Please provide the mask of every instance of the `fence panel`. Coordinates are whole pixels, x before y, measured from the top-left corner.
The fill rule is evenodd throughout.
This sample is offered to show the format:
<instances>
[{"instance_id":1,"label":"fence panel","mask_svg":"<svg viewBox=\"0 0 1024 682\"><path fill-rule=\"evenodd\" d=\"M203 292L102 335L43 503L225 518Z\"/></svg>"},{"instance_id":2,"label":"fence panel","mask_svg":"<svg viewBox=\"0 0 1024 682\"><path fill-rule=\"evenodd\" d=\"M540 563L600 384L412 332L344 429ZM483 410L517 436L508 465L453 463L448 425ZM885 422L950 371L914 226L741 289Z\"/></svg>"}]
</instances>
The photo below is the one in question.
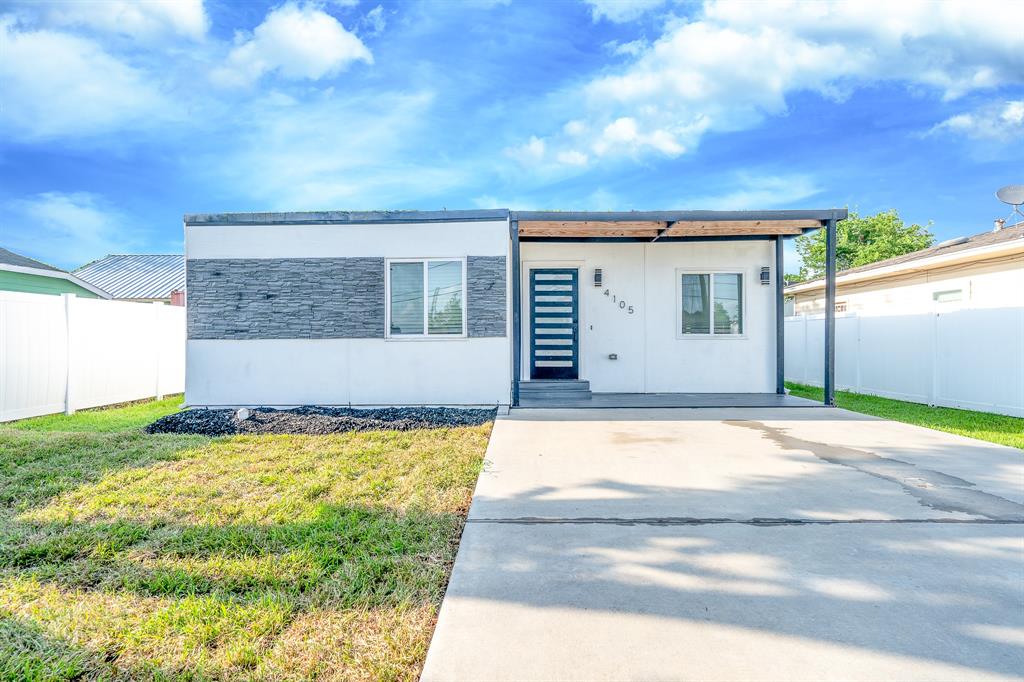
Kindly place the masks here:
<instances>
[{"instance_id":1,"label":"fence panel","mask_svg":"<svg viewBox=\"0 0 1024 682\"><path fill-rule=\"evenodd\" d=\"M162 345L159 354L160 365L159 372L159 395L183 393L185 389L185 379L187 336L185 316L185 308L181 306L161 306L159 340Z\"/></svg>"},{"instance_id":2,"label":"fence panel","mask_svg":"<svg viewBox=\"0 0 1024 682\"><path fill-rule=\"evenodd\" d=\"M836 319L836 388L914 402L1024 416L1024 308L996 309L970 309L938 314L878 316L844 315ZM823 367L824 320L820 315L785 318L786 380L818 386L822 385Z\"/></svg>"},{"instance_id":3,"label":"fence panel","mask_svg":"<svg viewBox=\"0 0 1024 682\"><path fill-rule=\"evenodd\" d=\"M853 390L860 382L860 375L859 354L853 353L840 359L838 355L838 348L851 348L855 347L860 336L860 321L855 315L844 315L836 317L836 342L837 354L835 378L837 388ZM818 344L822 367L821 371L823 374L824 354L823 340ZM824 321L821 319L822 331L823 336Z\"/></svg>"},{"instance_id":4,"label":"fence panel","mask_svg":"<svg viewBox=\"0 0 1024 682\"><path fill-rule=\"evenodd\" d=\"M78 298L70 295L62 296L0 292L0 421L4 421L104 405L182 391L184 387L185 320L184 308L163 305Z\"/></svg>"},{"instance_id":5,"label":"fence panel","mask_svg":"<svg viewBox=\"0 0 1024 682\"><path fill-rule=\"evenodd\" d=\"M65 407L67 366L67 326L65 301L59 296L10 292L0 292L0 420L10 420L63 411Z\"/></svg>"},{"instance_id":6,"label":"fence panel","mask_svg":"<svg viewBox=\"0 0 1024 682\"><path fill-rule=\"evenodd\" d=\"M937 315L936 382L935 404L1024 416L1024 308L964 310Z\"/></svg>"},{"instance_id":7,"label":"fence panel","mask_svg":"<svg viewBox=\"0 0 1024 682\"><path fill-rule=\"evenodd\" d=\"M933 344L932 340L934 321L932 315L902 315L886 317L860 317L860 333L859 344L842 348L843 361L855 354L861 358L860 386L853 389L891 398L915 402L928 403L931 396L931 379L933 360ZM837 358L840 352L837 345Z\"/></svg>"}]
</instances>

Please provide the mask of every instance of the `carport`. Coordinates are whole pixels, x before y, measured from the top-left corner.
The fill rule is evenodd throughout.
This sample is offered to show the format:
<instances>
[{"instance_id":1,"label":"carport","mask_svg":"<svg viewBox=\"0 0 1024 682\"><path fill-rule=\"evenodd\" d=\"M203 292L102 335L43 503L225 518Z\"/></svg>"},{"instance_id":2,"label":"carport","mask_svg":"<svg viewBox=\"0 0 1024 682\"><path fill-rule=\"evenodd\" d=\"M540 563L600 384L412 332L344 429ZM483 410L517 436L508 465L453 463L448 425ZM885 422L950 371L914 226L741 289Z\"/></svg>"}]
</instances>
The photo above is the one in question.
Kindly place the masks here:
<instances>
[{"instance_id":1,"label":"carport","mask_svg":"<svg viewBox=\"0 0 1024 682\"><path fill-rule=\"evenodd\" d=\"M820 210L571 212L518 211L510 213L511 258L512 406L538 408L579 407L612 408L665 407L797 407L817 404L785 394L784 372L783 240L822 228L826 234L826 298L824 350L824 405L834 406L836 225L848 216L845 208ZM660 358L678 358L682 348L695 366L716 364L723 376L733 367L757 378L750 387L725 378L721 387L704 379L695 390L682 379L674 380L658 364ZM601 292L632 316L635 306L644 322L626 339L614 322L596 326L580 315ZM604 261L614 261L629 250L640 263L632 277L618 277L630 286L629 301L605 284L609 273ZM671 312L652 303L646 281L656 281L660 288L673 271L682 298ZM617 346L623 346L641 367L624 380L605 368L625 367ZM653 328L656 321L677 314L683 317L705 314L705 322L676 321L675 339L663 328ZM616 345L611 352L596 348L617 332ZM758 358L751 366L739 368L737 359ZM752 347L752 352L729 354L717 351ZM692 264L703 259L717 264L702 269ZM764 299L765 289L756 285L771 285L772 298ZM770 304L771 325L762 324ZM717 339L730 333L737 341ZM714 346L689 341L713 340ZM700 293L690 296L687 286Z\"/></svg>"}]
</instances>

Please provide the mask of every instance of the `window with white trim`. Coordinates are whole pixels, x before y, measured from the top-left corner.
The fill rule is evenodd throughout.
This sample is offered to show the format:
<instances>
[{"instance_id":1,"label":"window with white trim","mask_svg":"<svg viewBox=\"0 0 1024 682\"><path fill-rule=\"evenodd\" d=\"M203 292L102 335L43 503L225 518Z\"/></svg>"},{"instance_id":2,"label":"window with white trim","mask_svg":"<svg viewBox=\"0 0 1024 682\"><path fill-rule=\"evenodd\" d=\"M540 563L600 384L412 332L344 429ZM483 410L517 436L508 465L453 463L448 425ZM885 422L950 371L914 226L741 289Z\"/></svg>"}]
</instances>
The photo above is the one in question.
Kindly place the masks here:
<instances>
[{"instance_id":1,"label":"window with white trim","mask_svg":"<svg viewBox=\"0 0 1024 682\"><path fill-rule=\"evenodd\" d=\"M387 266L388 288L387 315L388 337L456 337L466 335L466 321L465 259L438 258L434 259L401 259L389 260Z\"/></svg>"},{"instance_id":2,"label":"window with white trim","mask_svg":"<svg viewBox=\"0 0 1024 682\"><path fill-rule=\"evenodd\" d=\"M680 288L678 333L683 336L738 336L743 334L744 316L744 289L743 274L735 272L680 272L678 283Z\"/></svg>"},{"instance_id":3,"label":"window with white trim","mask_svg":"<svg viewBox=\"0 0 1024 682\"><path fill-rule=\"evenodd\" d=\"M961 301L963 297L962 293L962 289L951 290L937 291L933 292L933 301L940 303L944 303Z\"/></svg>"}]
</instances>

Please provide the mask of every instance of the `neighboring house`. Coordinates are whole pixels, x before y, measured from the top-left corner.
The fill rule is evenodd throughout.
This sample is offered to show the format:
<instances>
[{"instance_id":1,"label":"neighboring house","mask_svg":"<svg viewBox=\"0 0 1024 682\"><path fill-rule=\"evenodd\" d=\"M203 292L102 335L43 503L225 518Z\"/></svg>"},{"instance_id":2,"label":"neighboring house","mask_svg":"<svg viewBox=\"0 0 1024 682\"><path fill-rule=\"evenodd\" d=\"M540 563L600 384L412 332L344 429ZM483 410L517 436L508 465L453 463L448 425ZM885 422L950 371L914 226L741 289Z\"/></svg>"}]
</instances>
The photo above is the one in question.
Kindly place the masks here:
<instances>
[{"instance_id":1,"label":"neighboring house","mask_svg":"<svg viewBox=\"0 0 1024 682\"><path fill-rule=\"evenodd\" d=\"M185 216L188 334L186 403L190 405L403 404L518 404L519 392L569 381L602 393L782 393L782 239L846 218L846 210L738 212L683 211L611 213L515 212L504 210L200 214Z\"/></svg>"},{"instance_id":2,"label":"neighboring house","mask_svg":"<svg viewBox=\"0 0 1024 682\"><path fill-rule=\"evenodd\" d=\"M114 254L89 263L75 270L74 275L109 292L115 299L142 302L163 302L175 305L184 305L185 274L184 256L177 254Z\"/></svg>"},{"instance_id":3,"label":"neighboring house","mask_svg":"<svg viewBox=\"0 0 1024 682\"><path fill-rule=\"evenodd\" d=\"M98 287L77 277L72 274L36 260L17 254L6 249L0 248L0 291L8 291L59 295L67 293L87 298L110 298L109 294Z\"/></svg>"},{"instance_id":4,"label":"neighboring house","mask_svg":"<svg viewBox=\"0 0 1024 682\"><path fill-rule=\"evenodd\" d=\"M1001 228L997 222L997 229L972 236L948 240L933 247L840 272L837 276L836 312L864 315L894 315L952 311L962 309L1016 307L1024 306L1024 223ZM786 287L787 303L792 300L792 310L786 314L820 314L824 309L824 279L817 279Z\"/></svg>"}]
</instances>

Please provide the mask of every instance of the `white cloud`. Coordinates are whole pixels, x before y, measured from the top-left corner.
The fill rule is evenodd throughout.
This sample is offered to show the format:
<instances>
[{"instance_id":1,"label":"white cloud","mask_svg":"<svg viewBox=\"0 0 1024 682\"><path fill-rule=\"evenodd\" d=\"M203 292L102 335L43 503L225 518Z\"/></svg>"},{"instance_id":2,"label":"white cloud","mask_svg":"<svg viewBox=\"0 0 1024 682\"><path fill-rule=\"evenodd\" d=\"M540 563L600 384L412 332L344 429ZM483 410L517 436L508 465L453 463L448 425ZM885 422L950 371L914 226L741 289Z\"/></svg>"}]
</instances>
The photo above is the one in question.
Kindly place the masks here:
<instances>
[{"instance_id":1,"label":"white cloud","mask_svg":"<svg viewBox=\"0 0 1024 682\"><path fill-rule=\"evenodd\" d=\"M589 163L589 158L586 154L573 150L565 150L557 154L557 161L563 165L580 166L585 166Z\"/></svg>"},{"instance_id":2,"label":"white cloud","mask_svg":"<svg viewBox=\"0 0 1024 682\"><path fill-rule=\"evenodd\" d=\"M505 150L506 155L517 160L525 165L538 163L544 160L546 149L545 142L533 135L527 142L520 146L511 148Z\"/></svg>"},{"instance_id":3,"label":"white cloud","mask_svg":"<svg viewBox=\"0 0 1024 682\"><path fill-rule=\"evenodd\" d=\"M904 0L894 3L884 0L846 0L829 3L802 2L798 0L777 0L773 2L746 3L719 1L705 4L706 20L746 32L767 27L788 34L802 42L841 45L843 58L835 67L833 77L845 75L882 80L903 80L936 88L947 98L956 98L968 92L1009 82L1024 82L1024 58L1019 27L1024 19L1024 5L993 0L953 0L937 3L927 0Z\"/></svg>"},{"instance_id":4,"label":"white cloud","mask_svg":"<svg viewBox=\"0 0 1024 682\"><path fill-rule=\"evenodd\" d=\"M647 12L664 4L665 0L583 0L591 9L592 18L595 22L604 19L617 23L622 23L635 20Z\"/></svg>"},{"instance_id":5,"label":"white cloud","mask_svg":"<svg viewBox=\"0 0 1024 682\"><path fill-rule=\"evenodd\" d=\"M678 156L686 150L678 141L676 137L672 132L662 129L658 129L645 133L640 133L636 119L629 117L621 117L606 126L601 135L592 145L593 150L599 157L612 153L624 151L631 154L635 154L648 148L661 152L668 156Z\"/></svg>"},{"instance_id":6,"label":"white cloud","mask_svg":"<svg viewBox=\"0 0 1024 682\"><path fill-rule=\"evenodd\" d=\"M384 9L382 5L377 5L364 16L362 23L368 30L368 34L372 36L380 35L386 29L386 18L384 14Z\"/></svg>"},{"instance_id":7,"label":"white cloud","mask_svg":"<svg viewBox=\"0 0 1024 682\"><path fill-rule=\"evenodd\" d=\"M210 26L203 4L203 0L148 0L141 2L134 0L105 0L101 2L50 2L33 5L41 11L45 22L60 26L82 26L101 31L138 38L149 39L169 33L194 39L202 39Z\"/></svg>"},{"instance_id":8,"label":"white cloud","mask_svg":"<svg viewBox=\"0 0 1024 682\"><path fill-rule=\"evenodd\" d=\"M637 57L649 48L649 42L645 39L639 39L624 43L616 41L610 41L603 46L610 52L615 55Z\"/></svg>"},{"instance_id":9,"label":"white cloud","mask_svg":"<svg viewBox=\"0 0 1024 682\"><path fill-rule=\"evenodd\" d=\"M822 3L780 0L751 3L728 0L708 0L694 17L669 19L661 36L649 45L628 44L635 57L625 66L603 74L564 95L565 111L573 111L572 131L534 132L548 151L547 158L557 160L570 150L610 160L647 154L677 156L695 148L706 133L750 129L767 117L786 114L788 96L809 91L838 101L854 96L858 88L891 80L949 99L980 89L1024 83L1024 55L1018 28L1024 21L1024 3L1003 4L990 0L935 3L915 0L892 3L887 0Z\"/></svg>"},{"instance_id":10,"label":"white cloud","mask_svg":"<svg viewBox=\"0 0 1024 682\"><path fill-rule=\"evenodd\" d=\"M112 207L99 195L83 192L70 193L46 192L21 199L11 200L4 207L9 216L6 221L11 228L4 239L13 250L35 256L44 261L65 268L74 268L109 253L131 252L140 236L138 229L127 230L125 217Z\"/></svg>"},{"instance_id":11,"label":"white cloud","mask_svg":"<svg viewBox=\"0 0 1024 682\"><path fill-rule=\"evenodd\" d=\"M947 132L959 134L972 139L1003 141L1019 141L1024 139L1024 100L1012 100L1007 102L989 104L974 111L955 115L935 126L931 132Z\"/></svg>"},{"instance_id":12,"label":"white cloud","mask_svg":"<svg viewBox=\"0 0 1024 682\"><path fill-rule=\"evenodd\" d=\"M250 85L266 74L275 72L286 78L295 80L306 79L315 80L338 73L357 61L373 63L372 54L359 38L347 30L337 19L315 6L288 3L271 11L248 39L243 37L228 56L226 64L214 71L212 75L215 82L230 86Z\"/></svg>"},{"instance_id":13,"label":"white cloud","mask_svg":"<svg viewBox=\"0 0 1024 682\"><path fill-rule=\"evenodd\" d=\"M3 84L4 100L0 113L0 123L15 135L28 139L50 138L68 135L85 135L154 125L173 117L173 108L145 73L112 56L92 41L50 30L20 32L10 17L0 18L0 42L4 47L0 65L0 80Z\"/></svg>"},{"instance_id":14,"label":"white cloud","mask_svg":"<svg viewBox=\"0 0 1024 682\"><path fill-rule=\"evenodd\" d=\"M563 126L563 130L567 135L574 136L579 136L584 134L587 130L587 126L583 121L577 120L570 120Z\"/></svg>"}]
</instances>

